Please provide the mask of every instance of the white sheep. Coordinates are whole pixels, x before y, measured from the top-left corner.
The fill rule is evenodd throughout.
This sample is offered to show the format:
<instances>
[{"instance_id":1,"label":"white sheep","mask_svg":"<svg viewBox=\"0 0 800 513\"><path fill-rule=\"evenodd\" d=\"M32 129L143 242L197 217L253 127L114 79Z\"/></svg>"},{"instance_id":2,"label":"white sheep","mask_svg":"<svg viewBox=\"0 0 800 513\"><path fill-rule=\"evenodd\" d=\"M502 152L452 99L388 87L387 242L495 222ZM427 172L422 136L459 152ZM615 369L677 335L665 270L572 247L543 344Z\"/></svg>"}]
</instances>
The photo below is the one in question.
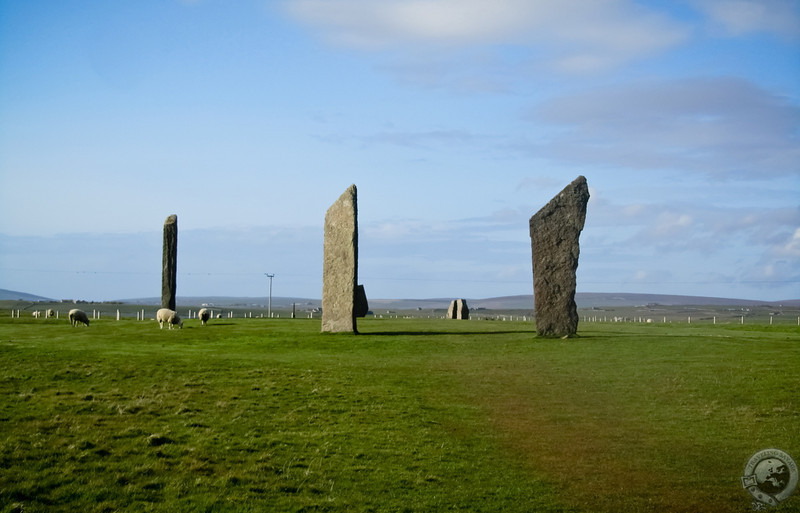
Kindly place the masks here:
<instances>
[{"instance_id":1,"label":"white sheep","mask_svg":"<svg viewBox=\"0 0 800 513\"><path fill-rule=\"evenodd\" d=\"M168 329L172 329L172 325L177 325L182 329L183 322L177 312L173 310L165 308L161 308L157 312L156 318L159 323L161 329L163 329L164 322L168 324Z\"/></svg>"},{"instance_id":2,"label":"white sheep","mask_svg":"<svg viewBox=\"0 0 800 513\"><path fill-rule=\"evenodd\" d=\"M86 313L79 309L71 309L68 315L71 325L74 327L78 325L78 323L82 323L86 326L89 326L89 321L88 317Z\"/></svg>"},{"instance_id":3,"label":"white sheep","mask_svg":"<svg viewBox=\"0 0 800 513\"><path fill-rule=\"evenodd\" d=\"M41 313L41 312L37 310L38 311L33 311L32 314L33 317L38 319L40 317Z\"/></svg>"},{"instance_id":4,"label":"white sheep","mask_svg":"<svg viewBox=\"0 0 800 513\"><path fill-rule=\"evenodd\" d=\"M201 321L201 325L205 326L207 322L210 318L211 317L211 313L208 309L204 308L203 308L198 311L198 317Z\"/></svg>"}]
</instances>

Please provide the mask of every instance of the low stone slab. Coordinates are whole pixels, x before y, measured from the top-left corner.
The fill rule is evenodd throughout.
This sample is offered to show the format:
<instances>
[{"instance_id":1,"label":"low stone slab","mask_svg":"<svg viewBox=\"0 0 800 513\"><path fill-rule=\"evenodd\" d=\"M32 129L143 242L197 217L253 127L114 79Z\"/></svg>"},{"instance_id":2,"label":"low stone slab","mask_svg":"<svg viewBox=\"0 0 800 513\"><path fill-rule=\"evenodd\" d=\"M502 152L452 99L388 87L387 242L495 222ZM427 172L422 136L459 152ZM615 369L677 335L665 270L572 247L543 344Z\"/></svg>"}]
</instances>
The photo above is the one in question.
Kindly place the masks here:
<instances>
[{"instance_id":1,"label":"low stone slab","mask_svg":"<svg viewBox=\"0 0 800 513\"><path fill-rule=\"evenodd\" d=\"M469 319L469 309L467 303L465 299L456 299L451 302L448 309L447 318L450 319Z\"/></svg>"}]
</instances>

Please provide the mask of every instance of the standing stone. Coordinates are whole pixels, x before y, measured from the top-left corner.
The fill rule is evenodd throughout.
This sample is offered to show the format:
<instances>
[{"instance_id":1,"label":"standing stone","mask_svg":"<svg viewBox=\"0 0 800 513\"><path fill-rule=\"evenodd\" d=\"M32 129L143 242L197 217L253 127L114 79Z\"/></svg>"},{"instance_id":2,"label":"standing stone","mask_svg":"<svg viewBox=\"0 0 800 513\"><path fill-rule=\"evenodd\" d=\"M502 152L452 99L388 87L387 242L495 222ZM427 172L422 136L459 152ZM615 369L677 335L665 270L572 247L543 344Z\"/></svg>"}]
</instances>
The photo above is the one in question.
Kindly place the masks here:
<instances>
[{"instance_id":1,"label":"standing stone","mask_svg":"<svg viewBox=\"0 0 800 513\"><path fill-rule=\"evenodd\" d=\"M357 214L357 191L355 185L351 185L328 210L325 217L324 236L322 310L322 332L348 332L357 333L356 312L358 243Z\"/></svg>"},{"instance_id":2,"label":"standing stone","mask_svg":"<svg viewBox=\"0 0 800 513\"><path fill-rule=\"evenodd\" d=\"M176 310L176 287L177 265L177 237L178 233L177 222L177 215L173 214L166 219L163 230L162 269L162 283L161 304L162 308L167 308L171 310Z\"/></svg>"},{"instance_id":3,"label":"standing stone","mask_svg":"<svg viewBox=\"0 0 800 513\"><path fill-rule=\"evenodd\" d=\"M576 273L579 255L579 236L584 226L589 193L585 177L579 176L540 210L531 217L529 224L532 247L532 255L536 324L538 336L569 337L577 333L578 317L576 304L574 299L576 288Z\"/></svg>"},{"instance_id":4,"label":"standing stone","mask_svg":"<svg viewBox=\"0 0 800 513\"><path fill-rule=\"evenodd\" d=\"M447 318L450 319L469 319L469 309L466 300L461 299L452 300L448 309Z\"/></svg>"},{"instance_id":5,"label":"standing stone","mask_svg":"<svg viewBox=\"0 0 800 513\"><path fill-rule=\"evenodd\" d=\"M360 284L355 288L354 307L354 312L356 317L365 317L369 311L368 300L365 291L364 285Z\"/></svg>"}]
</instances>

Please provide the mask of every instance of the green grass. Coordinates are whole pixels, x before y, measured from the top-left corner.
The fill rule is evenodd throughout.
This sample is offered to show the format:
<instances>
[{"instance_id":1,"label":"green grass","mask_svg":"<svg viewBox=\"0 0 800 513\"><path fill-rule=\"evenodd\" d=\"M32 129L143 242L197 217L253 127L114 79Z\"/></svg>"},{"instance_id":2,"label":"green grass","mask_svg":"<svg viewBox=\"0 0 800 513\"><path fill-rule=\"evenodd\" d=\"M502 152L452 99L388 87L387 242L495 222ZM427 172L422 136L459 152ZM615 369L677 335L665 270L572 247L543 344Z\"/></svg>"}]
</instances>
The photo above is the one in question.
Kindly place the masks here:
<instances>
[{"instance_id":1,"label":"green grass","mask_svg":"<svg viewBox=\"0 0 800 513\"><path fill-rule=\"evenodd\" d=\"M0 511L608 511L749 511L750 499L739 483L746 462L754 452L774 446L800 460L800 329L790 326L582 324L580 338L565 340L536 339L533 324L516 322L377 319L359 320L360 335L320 334L318 319L219 319L204 328L191 319L183 330L159 330L155 322L98 320L88 328L71 328L65 319L0 319ZM775 511L800 511L799 491Z\"/></svg>"}]
</instances>

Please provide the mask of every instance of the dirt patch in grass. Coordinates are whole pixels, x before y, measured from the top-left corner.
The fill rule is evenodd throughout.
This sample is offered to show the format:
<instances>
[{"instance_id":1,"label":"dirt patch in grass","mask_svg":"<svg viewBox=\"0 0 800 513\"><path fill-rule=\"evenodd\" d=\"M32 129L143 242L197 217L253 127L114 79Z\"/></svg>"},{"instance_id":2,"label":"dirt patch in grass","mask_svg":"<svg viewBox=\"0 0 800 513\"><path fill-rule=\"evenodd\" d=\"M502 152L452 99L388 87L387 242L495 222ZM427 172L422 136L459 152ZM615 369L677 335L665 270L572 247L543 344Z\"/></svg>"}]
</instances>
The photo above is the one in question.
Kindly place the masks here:
<instances>
[{"instance_id":1,"label":"dirt patch in grass","mask_svg":"<svg viewBox=\"0 0 800 513\"><path fill-rule=\"evenodd\" d=\"M630 397L616 397L615 388L603 382L603 375L565 373L534 362L519 362L491 369L483 369L483 376L469 378L473 398L485 411L490 424L499 434L499 438L509 457L518 461L535 476L558 490L565 505L592 512L707 512L746 511L750 506L750 500L739 484L738 460L731 465L730 454L709 455L707 445L717 443L725 449L725 435L717 441L705 439L705 435L660 425L659 416L631 405ZM688 429L702 424L682 423Z\"/></svg>"}]
</instances>

